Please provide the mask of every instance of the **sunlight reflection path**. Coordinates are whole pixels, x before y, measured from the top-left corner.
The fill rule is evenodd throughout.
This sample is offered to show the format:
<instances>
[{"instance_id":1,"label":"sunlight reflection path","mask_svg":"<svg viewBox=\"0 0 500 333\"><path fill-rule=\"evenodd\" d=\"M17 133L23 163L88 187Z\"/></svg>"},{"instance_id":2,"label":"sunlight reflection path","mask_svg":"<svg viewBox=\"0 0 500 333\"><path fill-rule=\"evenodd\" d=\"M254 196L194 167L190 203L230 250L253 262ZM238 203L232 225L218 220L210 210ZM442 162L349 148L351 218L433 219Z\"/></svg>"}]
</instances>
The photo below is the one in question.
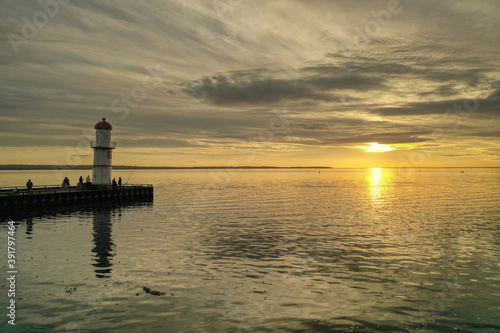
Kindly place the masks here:
<instances>
[{"instance_id":1,"label":"sunlight reflection path","mask_svg":"<svg viewBox=\"0 0 500 333\"><path fill-rule=\"evenodd\" d=\"M369 196L373 207L377 209L381 209L387 204L389 195L390 186L389 186L393 179L393 174L391 170L387 170L379 168L373 168L370 173L368 177L368 186Z\"/></svg>"}]
</instances>

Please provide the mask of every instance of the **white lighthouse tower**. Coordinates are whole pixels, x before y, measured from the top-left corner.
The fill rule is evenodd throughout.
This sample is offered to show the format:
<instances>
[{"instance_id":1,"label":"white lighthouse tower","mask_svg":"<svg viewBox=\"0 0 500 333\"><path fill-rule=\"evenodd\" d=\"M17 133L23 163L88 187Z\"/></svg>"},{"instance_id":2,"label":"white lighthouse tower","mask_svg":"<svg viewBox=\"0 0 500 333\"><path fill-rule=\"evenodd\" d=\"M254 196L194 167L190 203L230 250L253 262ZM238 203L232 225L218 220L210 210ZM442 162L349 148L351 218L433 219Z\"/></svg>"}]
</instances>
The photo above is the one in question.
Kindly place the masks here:
<instances>
[{"instance_id":1,"label":"white lighthouse tower","mask_svg":"<svg viewBox=\"0 0 500 333\"><path fill-rule=\"evenodd\" d=\"M116 143L111 141L111 135L112 125L106 121L106 118L102 118L102 120L95 125L96 133L96 141L91 141L91 146L94 150L93 174L92 179L92 185L107 185L111 184L112 154L112 150L116 148Z\"/></svg>"}]
</instances>

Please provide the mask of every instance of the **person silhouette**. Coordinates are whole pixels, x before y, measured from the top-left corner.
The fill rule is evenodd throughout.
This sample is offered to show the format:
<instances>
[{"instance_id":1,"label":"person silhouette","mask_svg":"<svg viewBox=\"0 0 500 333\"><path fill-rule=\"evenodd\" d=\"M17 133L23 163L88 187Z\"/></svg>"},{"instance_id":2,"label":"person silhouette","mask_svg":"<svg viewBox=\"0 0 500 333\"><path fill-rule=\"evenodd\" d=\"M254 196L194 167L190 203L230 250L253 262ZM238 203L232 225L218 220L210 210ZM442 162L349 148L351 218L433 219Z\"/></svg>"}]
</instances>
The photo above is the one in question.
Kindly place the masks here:
<instances>
[{"instance_id":1,"label":"person silhouette","mask_svg":"<svg viewBox=\"0 0 500 333\"><path fill-rule=\"evenodd\" d=\"M30 178L26 184L28 193L31 194L32 192L33 184L31 180Z\"/></svg>"}]
</instances>

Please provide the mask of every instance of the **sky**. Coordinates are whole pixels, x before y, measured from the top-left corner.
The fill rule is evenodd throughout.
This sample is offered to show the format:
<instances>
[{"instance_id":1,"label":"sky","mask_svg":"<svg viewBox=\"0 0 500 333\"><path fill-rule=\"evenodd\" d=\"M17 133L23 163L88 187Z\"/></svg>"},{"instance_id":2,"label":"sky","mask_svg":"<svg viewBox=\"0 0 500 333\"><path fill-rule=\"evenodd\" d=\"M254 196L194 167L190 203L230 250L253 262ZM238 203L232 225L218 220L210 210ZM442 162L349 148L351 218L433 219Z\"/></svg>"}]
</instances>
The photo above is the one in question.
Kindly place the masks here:
<instances>
[{"instance_id":1,"label":"sky","mask_svg":"<svg viewBox=\"0 0 500 333\"><path fill-rule=\"evenodd\" d=\"M94 160L90 142L95 136L94 125L104 117L113 125L112 135L117 147L113 154L113 164L120 165L191 167L203 166L443 167L500 167L500 0L463 1L431 0L310 0L214 0L151 0L144 2L129 0L0 0L0 164L91 165Z\"/></svg>"}]
</instances>

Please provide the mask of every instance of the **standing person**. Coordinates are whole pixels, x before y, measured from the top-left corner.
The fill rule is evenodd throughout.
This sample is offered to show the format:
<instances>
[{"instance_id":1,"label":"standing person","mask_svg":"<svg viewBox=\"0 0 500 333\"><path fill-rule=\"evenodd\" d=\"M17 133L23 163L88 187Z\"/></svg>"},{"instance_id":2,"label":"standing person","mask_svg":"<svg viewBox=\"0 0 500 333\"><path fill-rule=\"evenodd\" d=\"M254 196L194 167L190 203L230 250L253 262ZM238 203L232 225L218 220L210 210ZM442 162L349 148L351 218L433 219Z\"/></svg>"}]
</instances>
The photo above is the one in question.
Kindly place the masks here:
<instances>
[{"instance_id":1,"label":"standing person","mask_svg":"<svg viewBox=\"0 0 500 333\"><path fill-rule=\"evenodd\" d=\"M30 194L32 193L33 182L32 184L31 180L30 178L26 184L29 195Z\"/></svg>"},{"instance_id":2,"label":"standing person","mask_svg":"<svg viewBox=\"0 0 500 333\"><path fill-rule=\"evenodd\" d=\"M117 186L117 183L115 178L113 178L112 183L113 188L114 190Z\"/></svg>"},{"instance_id":3,"label":"standing person","mask_svg":"<svg viewBox=\"0 0 500 333\"><path fill-rule=\"evenodd\" d=\"M83 178L84 177L80 176L79 181L80 184L83 184Z\"/></svg>"},{"instance_id":4,"label":"standing person","mask_svg":"<svg viewBox=\"0 0 500 333\"><path fill-rule=\"evenodd\" d=\"M119 177L118 184L119 187L123 186L122 185L122 179L123 178Z\"/></svg>"},{"instance_id":5,"label":"standing person","mask_svg":"<svg viewBox=\"0 0 500 333\"><path fill-rule=\"evenodd\" d=\"M66 177L65 177L62 184L62 189L68 189L70 185L69 184L69 179Z\"/></svg>"}]
</instances>

